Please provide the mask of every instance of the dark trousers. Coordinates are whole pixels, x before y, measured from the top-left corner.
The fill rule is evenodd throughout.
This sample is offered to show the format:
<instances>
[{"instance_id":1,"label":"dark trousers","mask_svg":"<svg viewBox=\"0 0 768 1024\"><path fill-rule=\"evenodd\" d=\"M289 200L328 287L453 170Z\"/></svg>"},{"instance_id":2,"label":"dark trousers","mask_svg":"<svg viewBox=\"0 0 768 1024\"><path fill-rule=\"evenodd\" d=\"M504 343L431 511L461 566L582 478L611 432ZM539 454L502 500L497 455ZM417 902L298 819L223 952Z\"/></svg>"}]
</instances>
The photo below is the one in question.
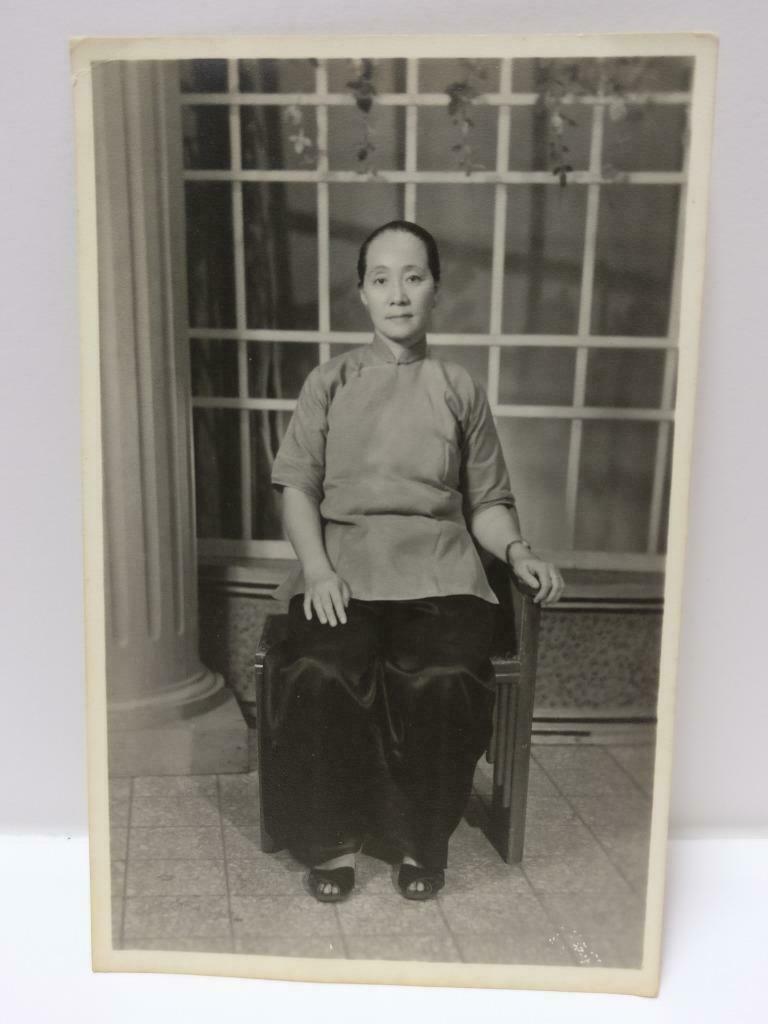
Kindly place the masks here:
<instances>
[{"instance_id":1,"label":"dark trousers","mask_svg":"<svg viewBox=\"0 0 768 1024\"><path fill-rule=\"evenodd\" d=\"M366 834L429 868L446 867L449 838L460 821L470 793L475 765L489 742L494 698L494 676L490 653L497 607L479 598L467 595L400 601L349 601L346 623L332 627L304 617L301 594L289 603L289 638L269 650L264 667L266 717L262 751L265 767L261 796L271 832L310 865L359 849Z\"/></svg>"}]
</instances>

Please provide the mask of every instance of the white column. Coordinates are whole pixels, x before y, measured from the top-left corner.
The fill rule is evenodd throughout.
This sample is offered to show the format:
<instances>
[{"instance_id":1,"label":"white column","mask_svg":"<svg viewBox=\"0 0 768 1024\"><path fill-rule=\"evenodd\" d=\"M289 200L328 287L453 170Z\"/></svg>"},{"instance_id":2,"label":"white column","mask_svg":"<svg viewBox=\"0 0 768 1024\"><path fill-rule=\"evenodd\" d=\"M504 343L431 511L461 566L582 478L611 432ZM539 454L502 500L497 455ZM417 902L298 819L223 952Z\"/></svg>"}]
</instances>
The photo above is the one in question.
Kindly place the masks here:
<instances>
[{"instance_id":1,"label":"white column","mask_svg":"<svg viewBox=\"0 0 768 1024\"><path fill-rule=\"evenodd\" d=\"M97 66L94 71L94 101L99 262L99 299L104 461L105 571L109 710L124 720L154 723L185 717L214 705L227 696L222 677L207 670L198 657L197 582L187 324L183 178L176 62L118 62Z\"/></svg>"}]
</instances>

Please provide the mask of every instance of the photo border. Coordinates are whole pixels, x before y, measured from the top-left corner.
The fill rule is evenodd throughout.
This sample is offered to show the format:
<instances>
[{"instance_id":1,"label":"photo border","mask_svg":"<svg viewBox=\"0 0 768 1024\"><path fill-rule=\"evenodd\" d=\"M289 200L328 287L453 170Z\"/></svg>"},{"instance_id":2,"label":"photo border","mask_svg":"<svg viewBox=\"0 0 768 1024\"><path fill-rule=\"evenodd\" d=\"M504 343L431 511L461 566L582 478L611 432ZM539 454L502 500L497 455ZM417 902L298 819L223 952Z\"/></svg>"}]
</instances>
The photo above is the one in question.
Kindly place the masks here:
<instances>
[{"instance_id":1,"label":"photo border","mask_svg":"<svg viewBox=\"0 0 768 1024\"><path fill-rule=\"evenodd\" d=\"M74 38L69 41L75 119L81 361L82 466L89 815L91 885L92 965L95 971L178 973L314 982L529 989L657 995L659 984L676 681L705 259L718 37L704 33L620 33L574 35L380 35L348 34ZM639 969L574 966L451 964L405 961L330 960L298 957L113 949L111 936L105 616L97 233L92 66L103 61L316 57L345 59L355 54L368 57L580 58L686 56L694 59L690 125L689 176L686 191L678 347L679 355L657 714L657 728L643 960Z\"/></svg>"}]
</instances>

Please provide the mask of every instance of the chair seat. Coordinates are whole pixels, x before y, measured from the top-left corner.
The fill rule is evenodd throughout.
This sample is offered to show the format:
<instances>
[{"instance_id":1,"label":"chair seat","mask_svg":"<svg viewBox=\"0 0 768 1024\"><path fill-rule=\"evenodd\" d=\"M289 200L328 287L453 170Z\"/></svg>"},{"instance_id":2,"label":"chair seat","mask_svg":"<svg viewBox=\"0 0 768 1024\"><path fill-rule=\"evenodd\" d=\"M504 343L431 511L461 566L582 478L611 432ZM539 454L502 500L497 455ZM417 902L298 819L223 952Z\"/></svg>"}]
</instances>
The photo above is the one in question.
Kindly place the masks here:
<instances>
[{"instance_id":1,"label":"chair seat","mask_svg":"<svg viewBox=\"0 0 768 1024\"><path fill-rule=\"evenodd\" d=\"M287 614L272 614L267 617L259 641L255 656L256 663L260 664L270 647L286 638L288 634L288 624L289 618ZM500 642L496 639L491 655L491 661L495 666L507 667L520 664L520 657L508 640Z\"/></svg>"}]
</instances>

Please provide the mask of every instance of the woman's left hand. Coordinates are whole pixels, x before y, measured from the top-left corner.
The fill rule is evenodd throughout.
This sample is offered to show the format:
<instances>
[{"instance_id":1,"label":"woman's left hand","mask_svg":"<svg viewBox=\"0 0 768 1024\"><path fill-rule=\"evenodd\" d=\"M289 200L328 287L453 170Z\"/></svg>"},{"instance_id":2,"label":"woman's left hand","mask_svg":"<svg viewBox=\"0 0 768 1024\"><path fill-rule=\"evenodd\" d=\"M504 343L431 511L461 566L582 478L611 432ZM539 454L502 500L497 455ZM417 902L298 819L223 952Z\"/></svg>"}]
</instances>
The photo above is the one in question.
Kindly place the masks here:
<instances>
[{"instance_id":1,"label":"woman's left hand","mask_svg":"<svg viewBox=\"0 0 768 1024\"><path fill-rule=\"evenodd\" d=\"M560 598L563 592L565 584L561 575L555 566L540 559L532 554L527 553L511 560L510 564L515 574L521 581L539 590L533 600L545 607L555 604Z\"/></svg>"}]
</instances>

